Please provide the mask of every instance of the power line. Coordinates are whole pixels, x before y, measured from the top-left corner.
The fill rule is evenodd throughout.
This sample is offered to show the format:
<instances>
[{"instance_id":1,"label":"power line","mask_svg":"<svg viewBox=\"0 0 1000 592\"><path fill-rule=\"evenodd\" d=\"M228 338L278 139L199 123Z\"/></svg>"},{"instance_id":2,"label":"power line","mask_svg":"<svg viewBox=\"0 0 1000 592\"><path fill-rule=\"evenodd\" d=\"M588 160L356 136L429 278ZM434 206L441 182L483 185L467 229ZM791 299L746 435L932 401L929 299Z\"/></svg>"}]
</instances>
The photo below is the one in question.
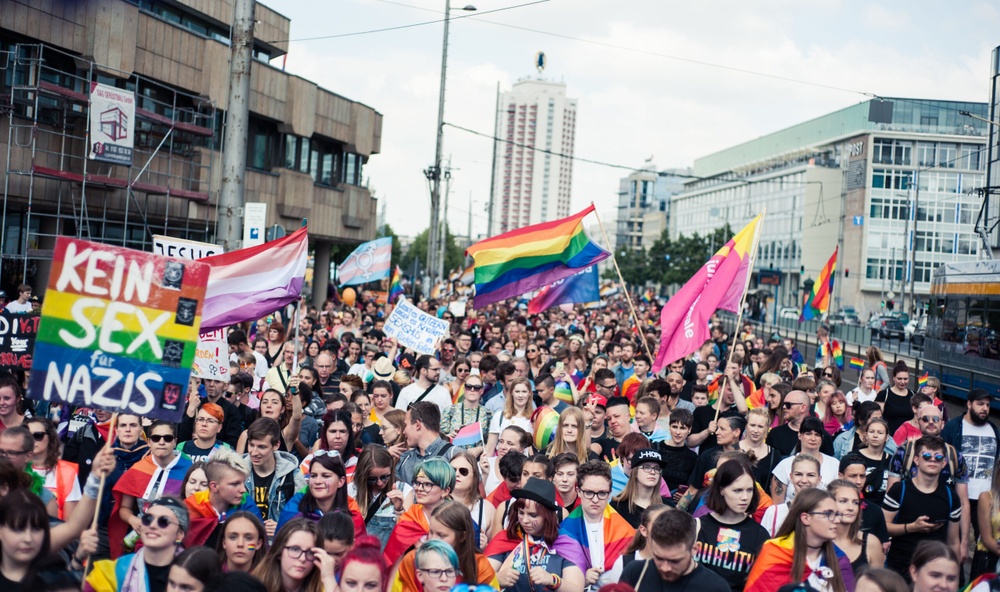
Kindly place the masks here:
<instances>
[{"instance_id":1,"label":"power line","mask_svg":"<svg viewBox=\"0 0 1000 592\"><path fill-rule=\"evenodd\" d=\"M293 42L300 42L351 37L393 31L430 25L445 22L445 18L384 28L306 38L277 40L265 42L269 44L285 44ZM483 15L507 11L514 9L545 3L552 0L533 0L535 1L485 11L460 15L452 17L448 20L454 21L467 18L479 17Z\"/></svg>"}]
</instances>

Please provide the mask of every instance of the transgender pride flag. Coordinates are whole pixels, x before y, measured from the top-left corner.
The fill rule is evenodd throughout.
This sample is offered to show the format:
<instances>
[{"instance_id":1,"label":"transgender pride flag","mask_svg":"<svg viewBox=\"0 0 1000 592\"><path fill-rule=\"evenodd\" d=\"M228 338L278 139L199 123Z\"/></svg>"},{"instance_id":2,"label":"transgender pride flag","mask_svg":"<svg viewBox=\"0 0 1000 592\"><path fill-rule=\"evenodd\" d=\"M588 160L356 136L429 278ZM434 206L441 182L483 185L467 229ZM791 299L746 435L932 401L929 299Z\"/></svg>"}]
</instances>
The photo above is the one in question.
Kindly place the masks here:
<instances>
[{"instance_id":1,"label":"transgender pride flag","mask_svg":"<svg viewBox=\"0 0 1000 592\"><path fill-rule=\"evenodd\" d=\"M254 321L298 300L303 286L307 262L308 244L307 228L303 227L293 233L282 238L259 245L198 260L210 265L211 269L203 308L201 329L202 333L243 322Z\"/></svg>"}]
</instances>

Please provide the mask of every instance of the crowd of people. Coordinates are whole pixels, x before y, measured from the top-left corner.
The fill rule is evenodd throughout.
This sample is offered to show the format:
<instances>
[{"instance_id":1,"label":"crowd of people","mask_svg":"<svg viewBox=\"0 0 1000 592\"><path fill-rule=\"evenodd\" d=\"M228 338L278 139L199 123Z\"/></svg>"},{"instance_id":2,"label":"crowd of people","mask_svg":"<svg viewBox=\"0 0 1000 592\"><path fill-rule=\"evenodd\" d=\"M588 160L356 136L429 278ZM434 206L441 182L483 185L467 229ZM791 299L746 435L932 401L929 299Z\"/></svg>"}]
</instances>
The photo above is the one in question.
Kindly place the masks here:
<instances>
[{"instance_id":1,"label":"crowd of people","mask_svg":"<svg viewBox=\"0 0 1000 592\"><path fill-rule=\"evenodd\" d=\"M422 592L426 591L699 592L802 590L821 592L954 592L964 580L987 587L1000 559L1000 431L989 419L991 393L974 388L962 415L948 419L938 380L918 381L903 361L889 368L876 347L870 348L856 388L846 387L840 344L820 327L816 357L807 362L794 341L746 323L733 336L718 322L698 351L653 373L657 334L654 309L643 307L638 328L617 300L595 309L559 307L534 316L512 303L457 315L447 301L419 301L423 311L449 321L451 329L431 353L407 350L382 330L391 307L371 301L292 306L228 333L232 381L191 378L182 421L173 423L99 409L67 408L26 399L23 372L0 378L0 591L85 589L89 592L201 592L207 589L278 592Z\"/></svg>"}]
</instances>

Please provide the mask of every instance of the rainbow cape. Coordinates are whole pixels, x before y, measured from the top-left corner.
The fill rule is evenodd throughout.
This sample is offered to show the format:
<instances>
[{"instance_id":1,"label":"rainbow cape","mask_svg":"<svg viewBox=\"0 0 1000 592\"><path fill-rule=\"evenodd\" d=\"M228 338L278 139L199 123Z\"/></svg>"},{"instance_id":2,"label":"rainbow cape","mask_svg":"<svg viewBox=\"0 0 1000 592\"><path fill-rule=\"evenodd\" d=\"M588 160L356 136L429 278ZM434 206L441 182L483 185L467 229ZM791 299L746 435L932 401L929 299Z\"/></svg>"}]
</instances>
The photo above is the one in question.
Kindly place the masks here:
<instances>
[{"instance_id":1,"label":"rainbow cape","mask_svg":"<svg viewBox=\"0 0 1000 592\"><path fill-rule=\"evenodd\" d=\"M423 510L423 505L415 503L400 516L384 549L384 556L387 564L392 565L398 558L403 556L407 551L429 533L429 524Z\"/></svg>"},{"instance_id":2,"label":"rainbow cape","mask_svg":"<svg viewBox=\"0 0 1000 592\"><path fill-rule=\"evenodd\" d=\"M398 297L403 296L404 293L401 284L401 272L398 265L396 265L391 282L387 302L391 304L395 303Z\"/></svg>"},{"instance_id":3,"label":"rainbow cape","mask_svg":"<svg viewBox=\"0 0 1000 592\"><path fill-rule=\"evenodd\" d=\"M529 292L570 276L605 259L611 255L591 240L583 227L583 218L596 209L592 204L580 212L570 217L516 229L476 243L467 249L466 255L473 257L476 294L474 305L478 308Z\"/></svg>"},{"instance_id":4,"label":"rainbow cape","mask_svg":"<svg viewBox=\"0 0 1000 592\"><path fill-rule=\"evenodd\" d=\"M820 317L828 311L834 282L839 245L834 251L832 255L821 271L818 278L814 284L810 295L803 308L800 318L800 322Z\"/></svg>"},{"instance_id":5,"label":"rainbow cape","mask_svg":"<svg viewBox=\"0 0 1000 592\"><path fill-rule=\"evenodd\" d=\"M131 529L119 516L123 495L129 495L137 499L144 499L159 469L151 455L147 455L134 464L131 468L123 473L112 489L114 504L108 523L108 535L111 558L117 558L123 553L122 542ZM182 490L184 476L192 463L186 455L179 454L175 463L166 472L163 494L180 497Z\"/></svg>"},{"instance_id":6,"label":"rainbow cape","mask_svg":"<svg viewBox=\"0 0 1000 592\"><path fill-rule=\"evenodd\" d=\"M553 551L576 565L584 572L593 567L590 562L589 539L585 523L582 505L573 510L560 526L559 535L553 546ZM604 515L605 566L600 566L605 570L610 570L616 561L625 551L634 536L635 530L610 505L605 508Z\"/></svg>"},{"instance_id":7,"label":"rainbow cape","mask_svg":"<svg viewBox=\"0 0 1000 592\"><path fill-rule=\"evenodd\" d=\"M772 539L765 542L750 572L744 588L744 592L772 592L791 582L791 570L793 558L794 534L790 534L784 537ZM848 557L838 547L836 551L838 563L835 569L840 568L847 591L855 588L854 574ZM806 565L804 573L806 579L814 572Z\"/></svg>"}]
</instances>

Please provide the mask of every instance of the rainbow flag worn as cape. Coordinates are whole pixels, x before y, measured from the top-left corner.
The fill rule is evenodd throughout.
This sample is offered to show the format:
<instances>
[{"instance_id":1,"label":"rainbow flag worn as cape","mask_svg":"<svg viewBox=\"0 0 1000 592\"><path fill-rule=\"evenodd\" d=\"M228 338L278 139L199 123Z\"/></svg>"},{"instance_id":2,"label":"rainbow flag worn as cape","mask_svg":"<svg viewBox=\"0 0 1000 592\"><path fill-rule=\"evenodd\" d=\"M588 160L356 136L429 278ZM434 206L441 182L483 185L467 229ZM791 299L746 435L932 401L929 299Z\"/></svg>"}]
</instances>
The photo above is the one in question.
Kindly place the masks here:
<instances>
[{"instance_id":1,"label":"rainbow flag worn as cape","mask_svg":"<svg viewBox=\"0 0 1000 592\"><path fill-rule=\"evenodd\" d=\"M112 492L114 504L108 523L108 534L111 558L117 558L123 553L122 542L132 528L120 518L119 513L123 496L128 494L137 500L150 498L153 494L150 490L160 469L153 460L151 455L147 455L135 463L129 470L125 471L114 485ZM178 497L181 495L184 477L193 462L185 455L179 453L176 462L160 477L167 479L162 491L162 495L170 495Z\"/></svg>"},{"instance_id":2,"label":"rainbow flag worn as cape","mask_svg":"<svg viewBox=\"0 0 1000 592\"><path fill-rule=\"evenodd\" d=\"M784 537L772 539L765 542L750 572L744 588L744 592L773 592L791 581L791 572L794 550L794 534L790 534ZM840 569L847 590L854 590L855 586L854 574L848 557L840 549L836 548L838 563L833 569ZM814 571L807 564L804 573L807 583Z\"/></svg>"},{"instance_id":3,"label":"rainbow flag worn as cape","mask_svg":"<svg viewBox=\"0 0 1000 592\"><path fill-rule=\"evenodd\" d=\"M864 369L865 363L865 359L854 357L850 357L849 364L851 368L860 372Z\"/></svg>"},{"instance_id":4,"label":"rainbow flag worn as cape","mask_svg":"<svg viewBox=\"0 0 1000 592\"><path fill-rule=\"evenodd\" d=\"M393 304L395 303L398 297L403 296L404 293L401 284L401 272L399 266L396 265L391 281L388 297L388 303Z\"/></svg>"},{"instance_id":5,"label":"rainbow flag worn as cape","mask_svg":"<svg viewBox=\"0 0 1000 592\"><path fill-rule=\"evenodd\" d=\"M838 368L843 369L844 364L843 357L843 352L841 344L837 341L832 339L826 344L819 344L819 351L816 359L820 361L829 353L831 354L834 361ZM832 351L828 352L828 347Z\"/></svg>"},{"instance_id":6,"label":"rainbow flag worn as cape","mask_svg":"<svg viewBox=\"0 0 1000 592\"><path fill-rule=\"evenodd\" d=\"M834 282L839 245L834 251L832 255L821 271L818 278L814 284L810 295L803 308L800 318L800 322L820 317L828 311Z\"/></svg>"},{"instance_id":7,"label":"rainbow flag worn as cape","mask_svg":"<svg viewBox=\"0 0 1000 592\"><path fill-rule=\"evenodd\" d=\"M469 247L465 253L475 261L475 306L478 308L532 291L572 275L607 258L610 254L591 240L583 227L583 218L596 209L592 204L580 212L570 217L516 229L476 243Z\"/></svg>"},{"instance_id":8,"label":"rainbow flag worn as cape","mask_svg":"<svg viewBox=\"0 0 1000 592\"><path fill-rule=\"evenodd\" d=\"M600 567L606 571L611 569L617 560L625 551L634 536L635 531L628 522L610 506L605 507L603 525L605 566L591 566L588 535L582 506L576 507L561 524L559 534L553 546L553 551L576 565L585 572L592 567Z\"/></svg>"},{"instance_id":9,"label":"rainbow flag worn as cape","mask_svg":"<svg viewBox=\"0 0 1000 592\"><path fill-rule=\"evenodd\" d=\"M388 565L392 565L398 558L403 556L407 551L429 533L429 525L421 504L415 503L400 516L384 549L384 556Z\"/></svg>"}]
</instances>

